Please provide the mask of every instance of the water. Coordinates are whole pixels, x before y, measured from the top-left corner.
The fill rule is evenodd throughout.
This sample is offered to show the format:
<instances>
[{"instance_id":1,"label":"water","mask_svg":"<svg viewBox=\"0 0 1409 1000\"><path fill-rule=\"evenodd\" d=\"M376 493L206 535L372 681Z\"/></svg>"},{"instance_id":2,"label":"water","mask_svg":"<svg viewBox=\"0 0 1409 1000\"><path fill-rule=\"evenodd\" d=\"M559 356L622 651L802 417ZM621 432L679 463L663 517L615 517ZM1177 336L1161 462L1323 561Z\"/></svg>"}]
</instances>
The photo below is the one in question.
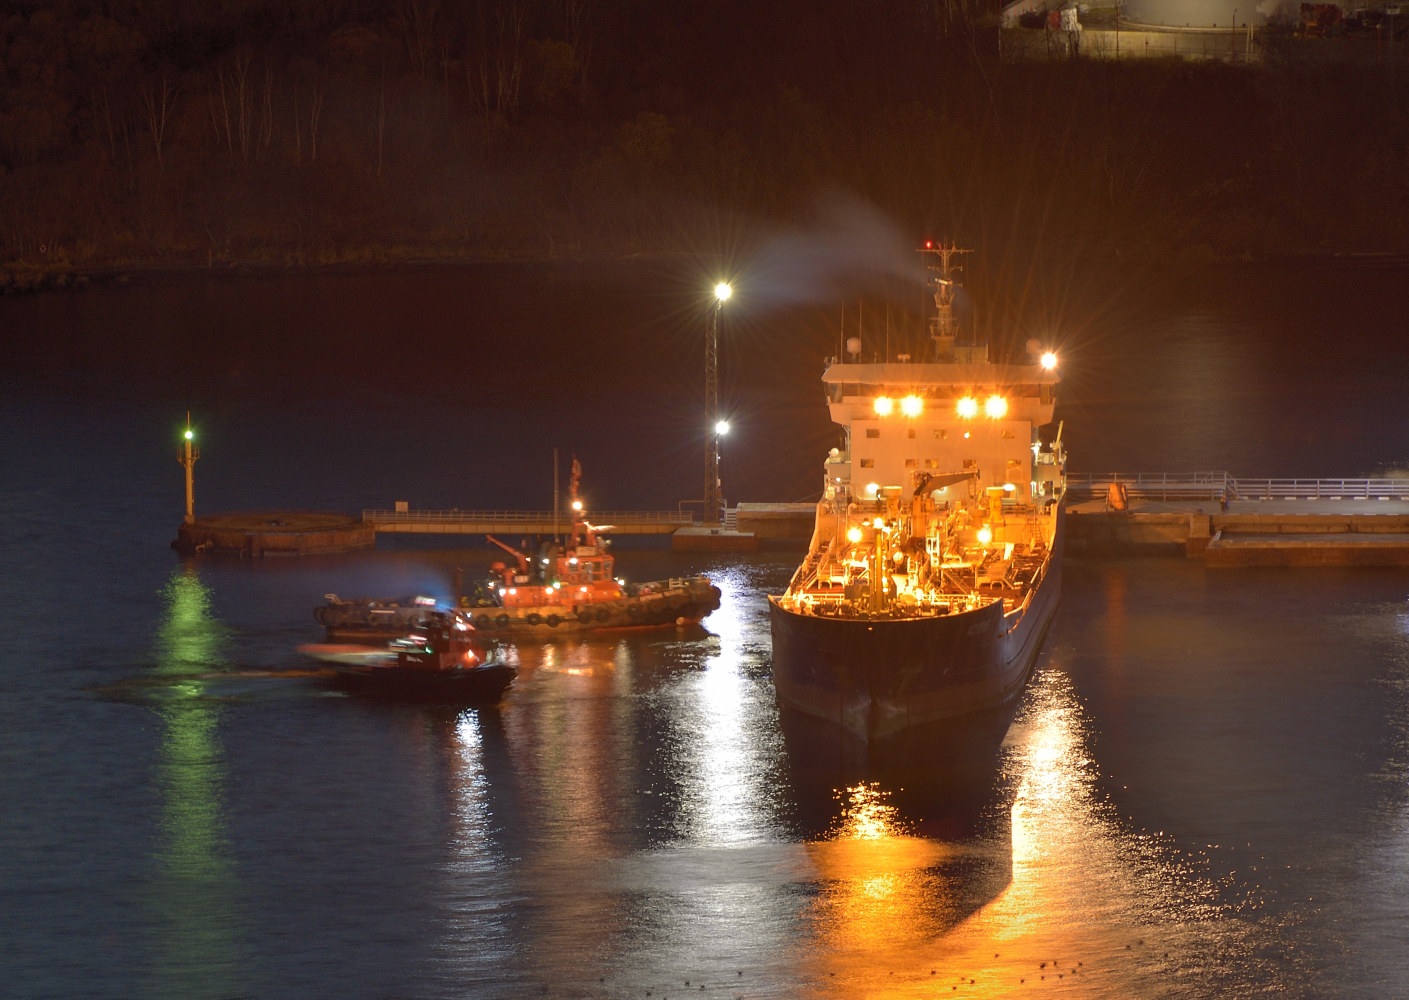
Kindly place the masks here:
<instances>
[{"instance_id":1,"label":"water","mask_svg":"<svg viewBox=\"0 0 1409 1000\"><path fill-rule=\"evenodd\" d=\"M304 676L295 645L319 638L310 611L323 594L446 593L456 568L479 573L495 550L383 540L375 551L295 560L181 562L168 548L183 508L176 431L191 404L203 452L196 466L197 509L549 504L553 448L580 455L596 507L668 507L697 494L704 448L693 432L702 335L695 302L669 281L557 270L526 283L504 270L167 281L0 303L0 334L12 361L0 375L0 607L0 993L19 998L418 997L1409 996L1409 602L1403 570L1208 571L1177 558L1067 560L1065 593L1030 690L991 770L960 786L827 771L825 747L800 745L780 728L771 685L765 593L781 590L799 553L694 556L621 539L620 567L635 579L708 571L725 595L703 628L505 648L522 672L501 708L460 712L369 704L326 694ZM1364 475L1409 464L1409 422L1395 337L1409 291L1380 273L1260 271L1173 287L1106 276L1050 295L1067 321L1066 436L1079 471L1226 468L1241 475ZM744 416L724 458L726 493L744 500L806 497L830 439L815 379L834 332L829 308L734 316L730 398Z\"/></svg>"}]
</instances>

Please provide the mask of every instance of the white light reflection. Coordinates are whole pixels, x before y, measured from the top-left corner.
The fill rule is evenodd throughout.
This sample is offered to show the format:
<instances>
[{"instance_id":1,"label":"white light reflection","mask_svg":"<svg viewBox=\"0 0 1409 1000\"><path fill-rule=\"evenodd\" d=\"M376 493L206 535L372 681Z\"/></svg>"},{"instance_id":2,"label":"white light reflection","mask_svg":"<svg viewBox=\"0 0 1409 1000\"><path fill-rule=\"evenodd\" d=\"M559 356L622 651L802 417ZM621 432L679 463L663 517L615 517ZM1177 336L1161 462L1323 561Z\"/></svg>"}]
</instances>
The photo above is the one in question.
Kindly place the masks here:
<instances>
[{"instance_id":1,"label":"white light reflection","mask_svg":"<svg viewBox=\"0 0 1409 1000\"><path fill-rule=\"evenodd\" d=\"M709 615L707 626L716 638L702 670L687 677L691 690L681 692L695 701L675 714L674 724L687 730L682 735L683 786L688 791L683 805L682 822L692 841L716 846L758 841L768 835L770 791L764 778L767 768L758 736L765 728L755 714L759 704L754 685L744 674L742 659L745 635L749 629L746 583L728 571L712 578L721 591L720 607Z\"/></svg>"},{"instance_id":2,"label":"white light reflection","mask_svg":"<svg viewBox=\"0 0 1409 1000\"><path fill-rule=\"evenodd\" d=\"M471 709L459 713L451 727L448 754L450 786L452 791L453 841L456 852L455 864L457 868L477 871L491 868L500 861L483 848L492 842L491 812L486 798L489 782L484 769L483 754L483 737L479 715Z\"/></svg>"},{"instance_id":3,"label":"white light reflection","mask_svg":"<svg viewBox=\"0 0 1409 1000\"><path fill-rule=\"evenodd\" d=\"M776 735L774 699L764 663L768 650L757 645L760 629L766 630L767 605L753 599L759 588L743 568L723 568L708 573L721 592L721 605L703 622L710 635L682 634L669 651L670 667L654 695L665 714L668 774L647 795L673 794L677 800L660 817L670 826L668 843L632 854L614 868L622 895L630 900L633 925L626 949L616 952L603 996L649 995L677 995L664 987L673 982L683 995L800 996L794 969L776 956L796 954L799 934L798 885L810 882L813 870L800 846L780 839L775 817L780 747Z\"/></svg>"}]
</instances>

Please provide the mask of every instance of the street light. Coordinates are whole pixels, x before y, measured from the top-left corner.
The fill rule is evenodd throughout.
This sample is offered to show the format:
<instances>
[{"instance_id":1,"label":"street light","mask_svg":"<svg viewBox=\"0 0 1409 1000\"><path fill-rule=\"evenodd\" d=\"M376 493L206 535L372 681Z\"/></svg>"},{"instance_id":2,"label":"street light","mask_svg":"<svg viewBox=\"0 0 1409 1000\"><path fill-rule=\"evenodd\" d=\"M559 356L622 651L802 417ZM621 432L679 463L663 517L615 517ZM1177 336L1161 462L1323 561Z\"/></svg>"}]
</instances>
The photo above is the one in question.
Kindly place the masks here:
<instances>
[{"instance_id":1,"label":"street light","mask_svg":"<svg viewBox=\"0 0 1409 1000\"><path fill-rule=\"evenodd\" d=\"M720 281L714 288L715 303L710 313L705 356L705 425L707 429L707 440L703 520L706 525L720 525L723 514L723 502L719 472L719 440L728 429L728 424L719 418L718 395L718 337L720 318L723 305L733 294L729 284Z\"/></svg>"}]
</instances>

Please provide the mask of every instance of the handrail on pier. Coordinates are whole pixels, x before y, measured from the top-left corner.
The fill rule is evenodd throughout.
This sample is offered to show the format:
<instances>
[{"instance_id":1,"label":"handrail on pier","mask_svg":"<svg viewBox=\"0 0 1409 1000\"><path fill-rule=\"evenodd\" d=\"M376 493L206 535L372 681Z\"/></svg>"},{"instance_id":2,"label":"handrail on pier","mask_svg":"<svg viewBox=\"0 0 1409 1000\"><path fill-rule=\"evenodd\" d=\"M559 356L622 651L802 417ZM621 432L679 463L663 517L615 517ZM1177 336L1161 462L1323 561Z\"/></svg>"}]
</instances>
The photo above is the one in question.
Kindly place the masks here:
<instances>
[{"instance_id":1,"label":"handrail on pier","mask_svg":"<svg viewBox=\"0 0 1409 1000\"><path fill-rule=\"evenodd\" d=\"M361 516L364 523L372 524L377 533L445 534L454 535L505 533L522 533L528 535L567 534L572 528L574 517L571 512L507 510L461 510L457 509L411 510L364 509ZM592 525L619 535L664 535L697 524L693 514L678 511L592 511Z\"/></svg>"},{"instance_id":2,"label":"handrail on pier","mask_svg":"<svg viewBox=\"0 0 1409 1000\"><path fill-rule=\"evenodd\" d=\"M572 513L556 513L552 511L492 510L468 510L452 509L430 510L408 510L364 509L361 514L362 520L386 523L417 523L487 521L514 523L540 523L557 519L567 528L572 525ZM691 513L678 511L592 511L591 521L594 525L647 524L693 524L695 519Z\"/></svg>"},{"instance_id":3,"label":"handrail on pier","mask_svg":"<svg viewBox=\"0 0 1409 1000\"><path fill-rule=\"evenodd\" d=\"M1335 500L1364 499L1400 500L1409 499L1409 478L1236 478L1224 471L1180 473L1068 473L1067 490L1072 495L1093 498L1105 495L1112 484L1122 484L1129 496L1157 500L1196 499L1220 500L1322 499Z\"/></svg>"}]
</instances>

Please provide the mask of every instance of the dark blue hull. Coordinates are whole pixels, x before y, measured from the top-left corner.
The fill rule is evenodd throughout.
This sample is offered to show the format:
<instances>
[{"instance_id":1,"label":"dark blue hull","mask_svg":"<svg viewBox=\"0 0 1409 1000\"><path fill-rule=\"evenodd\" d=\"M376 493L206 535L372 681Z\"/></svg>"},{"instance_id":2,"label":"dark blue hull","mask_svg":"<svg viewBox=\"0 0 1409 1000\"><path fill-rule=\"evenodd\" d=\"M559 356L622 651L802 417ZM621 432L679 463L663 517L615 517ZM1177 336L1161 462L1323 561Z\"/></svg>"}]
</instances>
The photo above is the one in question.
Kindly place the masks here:
<instances>
[{"instance_id":1,"label":"dark blue hull","mask_svg":"<svg viewBox=\"0 0 1409 1000\"><path fill-rule=\"evenodd\" d=\"M770 597L774 685L780 708L834 726L853 744L856 757L892 752L899 759L945 740L960 743L979 734L994 734L993 743L1000 740L1026 686L1060 596L1060 549L1056 550L1023 607L1005 615L1001 600L971 612L903 618L826 617L792 611Z\"/></svg>"},{"instance_id":2,"label":"dark blue hull","mask_svg":"<svg viewBox=\"0 0 1409 1000\"><path fill-rule=\"evenodd\" d=\"M452 704L483 705L498 703L516 676L516 668L508 664L496 663L470 668L427 670L394 666L342 667L335 669L329 682L332 687L350 694L387 700Z\"/></svg>"}]
</instances>

